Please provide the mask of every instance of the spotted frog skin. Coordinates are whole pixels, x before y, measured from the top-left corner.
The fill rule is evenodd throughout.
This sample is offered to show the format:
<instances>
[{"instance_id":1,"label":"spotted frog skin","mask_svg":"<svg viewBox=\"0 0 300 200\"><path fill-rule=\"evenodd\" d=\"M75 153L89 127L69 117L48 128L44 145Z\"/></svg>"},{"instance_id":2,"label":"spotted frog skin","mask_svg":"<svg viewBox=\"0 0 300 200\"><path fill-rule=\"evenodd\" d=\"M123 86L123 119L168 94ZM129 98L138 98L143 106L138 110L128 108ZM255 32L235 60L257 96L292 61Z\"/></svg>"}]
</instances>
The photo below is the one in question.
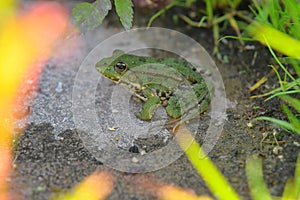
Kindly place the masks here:
<instances>
[{"instance_id":1,"label":"spotted frog skin","mask_svg":"<svg viewBox=\"0 0 300 200\"><path fill-rule=\"evenodd\" d=\"M140 99L145 102L140 112L136 113L137 117L142 120L151 120L151 119L159 105L165 107L168 115L172 118L179 118L188 120L193 118L208 109L210 101L210 96L207 85L201 75L195 69L191 63L183 60L172 58L159 58L139 56L126 53L120 50L115 50L111 57L104 58L96 64L96 70L108 79L129 89L131 93Z\"/></svg>"}]
</instances>

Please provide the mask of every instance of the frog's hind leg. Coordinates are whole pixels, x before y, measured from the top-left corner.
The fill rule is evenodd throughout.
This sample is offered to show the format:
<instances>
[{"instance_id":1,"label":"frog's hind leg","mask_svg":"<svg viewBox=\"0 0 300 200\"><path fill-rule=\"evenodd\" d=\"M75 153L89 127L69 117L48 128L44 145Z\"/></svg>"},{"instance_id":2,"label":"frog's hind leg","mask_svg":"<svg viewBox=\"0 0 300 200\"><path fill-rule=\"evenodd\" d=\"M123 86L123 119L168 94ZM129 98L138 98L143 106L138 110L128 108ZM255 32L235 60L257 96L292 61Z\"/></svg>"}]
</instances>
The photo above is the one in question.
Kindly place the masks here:
<instances>
[{"instance_id":1,"label":"frog's hind leg","mask_svg":"<svg viewBox=\"0 0 300 200\"><path fill-rule=\"evenodd\" d=\"M160 103L160 98L156 95L150 90L145 90L145 94L147 98L147 99L143 106L141 111L135 115L138 117L138 118L146 121L151 120L151 119Z\"/></svg>"}]
</instances>

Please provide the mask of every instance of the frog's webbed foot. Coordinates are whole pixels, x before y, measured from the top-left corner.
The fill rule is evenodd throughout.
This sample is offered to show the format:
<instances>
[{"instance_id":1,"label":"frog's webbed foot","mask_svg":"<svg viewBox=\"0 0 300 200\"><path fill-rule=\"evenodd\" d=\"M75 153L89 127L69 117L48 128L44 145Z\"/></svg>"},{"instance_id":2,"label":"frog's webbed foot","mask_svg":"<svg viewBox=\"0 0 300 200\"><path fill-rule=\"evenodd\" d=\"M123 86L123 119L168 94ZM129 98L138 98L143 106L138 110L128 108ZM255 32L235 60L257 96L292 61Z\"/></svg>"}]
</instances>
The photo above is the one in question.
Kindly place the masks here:
<instances>
[{"instance_id":1,"label":"frog's webbed foot","mask_svg":"<svg viewBox=\"0 0 300 200\"><path fill-rule=\"evenodd\" d=\"M151 120L151 119L160 103L160 98L152 93L151 91L147 91L146 90L147 100L144 104L141 111L136 114L136 115L139 119L147 121Z\"/></svg>"}]
</instances>

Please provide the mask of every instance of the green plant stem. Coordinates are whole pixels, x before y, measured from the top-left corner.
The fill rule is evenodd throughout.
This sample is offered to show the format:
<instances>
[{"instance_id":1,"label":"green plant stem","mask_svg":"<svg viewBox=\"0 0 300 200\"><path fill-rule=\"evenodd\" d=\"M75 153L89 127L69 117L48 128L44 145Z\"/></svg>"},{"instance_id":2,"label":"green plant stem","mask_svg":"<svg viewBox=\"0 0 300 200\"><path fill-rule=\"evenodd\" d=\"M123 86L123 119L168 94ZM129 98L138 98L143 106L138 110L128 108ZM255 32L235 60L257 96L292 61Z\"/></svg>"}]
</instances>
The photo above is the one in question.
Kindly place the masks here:
<instances>
[{"instance_id":1,"label":"green plant stem","mask_svg":"<svg viewBox=\"0 0 300 200\"><path fill-rule=\"evenodd\" d=\"M210 0L205 0L206 4L206 13L209 25L210 24L214 23L213 22L213 16L214 18L213 13L213 2Z\"/></svg>"},{"instance_id":2,"label":"green plant stem","mask_svg":"<svg viewBox=\"0 0 300 200\"><path fill-rule=\"evenodd\" d=\"M192 26L196 27L200 28L198 27L203 27L207 28L208 26L208 24L203 22L208 18L206 16L202 17L200 21L198 22L192 20L188 17L184 15L181 14L178 16L188 24Z\"/></svg>"},{"instance_id":3,"label":"green plant stem","mask_svg":"<svg viewBox=\"0 0 300 200\"><path fill-rule=\"evenodd\" d=\"M167 5L164 9L160 10L151 17L147 25L147 27L150 27L155 19L164 13L168 10L177 5L181 5L180 3L176 1L172 1L171 3Z\"/></svg>"},{"instance_id":4,"label":"green plant stem","mask_svg":"<svg viewBox=\"0 0 300 200\"><path fill-rule=\"evenodd\" d=\"M291 77L291 80L295 81L295 79L289 72L282 64L276 55L266 39L265 40L265 41L269 50L271 54L279 65L283 70L289 77L290 79Z\"/></svg>"}]
</instances>

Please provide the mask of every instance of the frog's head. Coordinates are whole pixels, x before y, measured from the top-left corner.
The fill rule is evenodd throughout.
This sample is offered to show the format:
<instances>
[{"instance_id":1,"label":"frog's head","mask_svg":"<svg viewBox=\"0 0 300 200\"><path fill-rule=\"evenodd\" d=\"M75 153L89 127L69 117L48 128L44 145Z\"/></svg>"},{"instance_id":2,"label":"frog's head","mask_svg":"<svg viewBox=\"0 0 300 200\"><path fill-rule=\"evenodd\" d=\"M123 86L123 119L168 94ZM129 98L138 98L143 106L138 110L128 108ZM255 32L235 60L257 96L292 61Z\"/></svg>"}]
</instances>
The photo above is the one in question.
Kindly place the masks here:
<instances>
[{"instance_id":1,"label":"frog's head","mask_svg":"<svg viewBox=\"0 0 300 200\"><path fill-rule=\"evenodd\" d=\"M110 57L104 58L97 63L96 66L97 71L99 72L106 77L115 82L118 82L123 75L129 70L134 67L138 64L135 60L133 55L131 55L125 54L125 52L121 50L115 50L112 56Z\"/></svg>"},{"instance_id":2,"label":"frog's head","mask_svg":"<svg viewBox=\"0 0 300 200\"><path fill-rule=\"evenodd\" d=\"M120 50L116 50L112 53L114 54L110 57L104 58L97 62L96 67L97 71L99 72L106 77L114 81L118 81L120 78L122 73L125 73L127 66L125 63L117 61L119 57L121 57L124 53L124 52Z\"/></svg>"}]
</instances>

